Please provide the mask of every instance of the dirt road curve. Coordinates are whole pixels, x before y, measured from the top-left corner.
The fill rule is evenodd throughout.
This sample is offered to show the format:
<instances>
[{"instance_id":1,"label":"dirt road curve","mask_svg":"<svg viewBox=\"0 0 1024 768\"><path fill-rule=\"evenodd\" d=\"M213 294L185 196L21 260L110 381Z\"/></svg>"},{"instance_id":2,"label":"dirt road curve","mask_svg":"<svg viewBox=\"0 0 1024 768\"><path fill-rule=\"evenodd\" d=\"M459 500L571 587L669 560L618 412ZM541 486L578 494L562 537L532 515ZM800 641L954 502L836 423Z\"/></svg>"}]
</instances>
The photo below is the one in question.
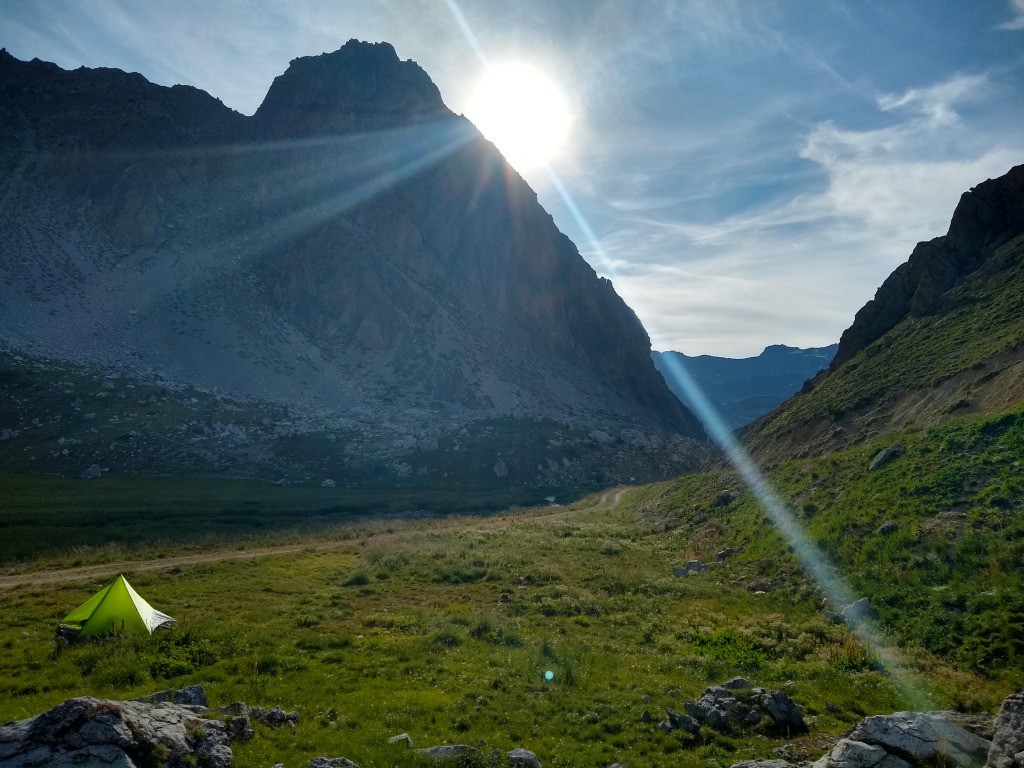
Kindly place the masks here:
<instances>
[{"instance_id":1,"label":"dirt road curve","mask_svg":"<svg viewBox=\"0 0 1024 768\"><path fill-rule=\"evenodd\" d=\"M27 585L41 585L71 581L85 581L114 575L118 573L163 570L177 567L237 560L244 560L309 551L321 552L338 548L349 543L345 541L311 541L306 543L247 549L217 550L180 556L146 560L124 561L77 567L6 575L0 575L0 592ZM619 504L625 489L621 489L613 494L609 491L603 494L594 509L614 508ZM493 527L498 520L510 521L508 517L496 518L491 517L477 518L479 525L473 525L473 518L463 518L468 527ZM550 514L522 516L519 520L524 522L561 517L567 510L562 509Z\"/></svg>"}]
</instances>

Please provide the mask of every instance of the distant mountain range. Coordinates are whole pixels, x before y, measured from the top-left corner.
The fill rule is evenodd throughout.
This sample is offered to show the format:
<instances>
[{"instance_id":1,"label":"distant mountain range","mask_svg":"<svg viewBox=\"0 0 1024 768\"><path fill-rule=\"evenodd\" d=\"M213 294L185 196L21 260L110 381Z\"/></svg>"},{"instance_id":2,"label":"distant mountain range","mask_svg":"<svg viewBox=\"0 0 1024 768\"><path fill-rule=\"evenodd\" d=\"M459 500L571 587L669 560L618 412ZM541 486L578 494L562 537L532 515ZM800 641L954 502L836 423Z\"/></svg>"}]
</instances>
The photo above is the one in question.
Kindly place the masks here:
<instances>
[{"instance_id":1,"label":"distant mountain range","mask_svg":"<svg viewBox=\"0 0 1024 768\"><path fill-rule=\"evenodd\" d=\"M737 429L771 410L796 393L807 380L829 365L838 348L838 343L825 347L804 349L779 345L768 346L756 357L734 359L707 355L691 356L676 351L652 352L652 358L656 367L665 377L669 387L690 410L699 415L700 411L691 401L686 392L668 371L665 360L671 356L680 361L708 399L712 402L730 427Z\"/></svg>"},{"instance_id":2,"label":"distant mountain range","mask_svg":"<svg viewBox=\"0 0 1024 768\"><path fill-rule=\"evenodd\" d=\"M163 87L115 69L65 69L0 53L0 354L9 403L0 413L1 446L14 466L74 476L95 464L112 472L243 474L292 481L439 483L559 484L651 478L685 470L704 454L701 424L676 400L650 362L650 340L635 314L589 265L538 202L535 193L466 119L449 111L427 74L388 45L351 41L336 52L293 60L253 117L242 116L195 87Z\"/></svg>"}]
</instances>

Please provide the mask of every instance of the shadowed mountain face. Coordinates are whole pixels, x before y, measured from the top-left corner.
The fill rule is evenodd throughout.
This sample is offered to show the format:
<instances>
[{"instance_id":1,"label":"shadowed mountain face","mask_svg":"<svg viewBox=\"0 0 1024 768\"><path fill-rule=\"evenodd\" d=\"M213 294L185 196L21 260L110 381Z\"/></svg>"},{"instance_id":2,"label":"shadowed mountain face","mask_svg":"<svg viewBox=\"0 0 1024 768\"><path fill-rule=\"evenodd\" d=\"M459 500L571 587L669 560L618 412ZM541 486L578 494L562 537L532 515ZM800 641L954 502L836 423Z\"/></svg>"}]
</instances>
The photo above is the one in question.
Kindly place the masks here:
<instances>
[{"instance_id":1,"label":"shadowed mountain face","mask_svg":"<svg viewBox=\"0 0 1024 768\"><path fill-rule=\"evenodd\" d=\"M755 423L747 430L747 440L756 454L768 459L819 454L904 430L935 427L955 416L994 416L1013 409L1024 400L1024 166L1016 166L1000 178L983 182L960 198L947 235L916 246L907 263L897 267L843 335L836 356L829 369L808 382L801 393Z\"/></svg>"},{"instance_id":2,"label":"shadowed mountain face","mask_svg":"<svg viewBox=\"0 0 1024 768\"><path fill-rule=\"evenodd\" d=\"M706 355L690 356L672 351L651 353L655 367L665 375L670 388L691 411L698 412L682 388L675 381L666 368L664 358L671 356L676 357L731 428L737 429L774 408L797 392L806 381L828 365L835 353L838 345L804 349L772 344L756 357L736 359Z\"/></svg>"},{"instance_id":3,"label":"shadowed mountain face","mask_svg":"<svg viewBox=\"0 0 1024 768\"><path fill-rule=\"evenodd\" d=\"M430 78L412 61L400 61L391 45L351 42L334 53L298 59L275 81L258 113L247 119L196 88L155 86L136 74L104 69L67 71L43 61L22 62L0 52L0 227L0 339L12 352L175 388L195 387L197 396L288 407L291 432L350 431L382 475L408 473L407 453L431 450L474 423L548 421L579 431L579 451L619 451L630 440L668 457L655 474L683 469L701 452L702 427L669 391L651 363L649 338L609 281L598 277L539 204L534 193L469 122L447 110ZM563 456L508 456L516 441L479 456L479 467L506 481L567 479Z\"/></svg>"}]
</instances>

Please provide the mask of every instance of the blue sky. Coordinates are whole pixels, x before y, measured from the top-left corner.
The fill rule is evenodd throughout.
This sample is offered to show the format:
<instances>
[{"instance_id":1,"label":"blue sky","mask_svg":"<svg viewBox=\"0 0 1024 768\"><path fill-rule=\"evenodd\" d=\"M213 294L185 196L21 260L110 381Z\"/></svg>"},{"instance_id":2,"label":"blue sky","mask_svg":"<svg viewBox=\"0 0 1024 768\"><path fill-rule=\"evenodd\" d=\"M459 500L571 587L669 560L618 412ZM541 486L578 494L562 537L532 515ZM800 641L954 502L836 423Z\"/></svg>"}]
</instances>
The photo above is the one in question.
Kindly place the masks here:
<instances>
[{"instance_id":1,"label":"blue sky","mask_svg":"<svg viewBox=\"0 0 1024 768\"><path fill-rule=\"evenodd\" d=\"M598 271L609 276L649 329L655 348L732 356L754 355L767 344L822 345L833 342L890 271L908 256L915 243L944 233L961 192L1024 161L1024 0L807 2L704 0L610 2L599 0L459 0L461 8L491 62L524 61L546 72L567 93L574 116L570 149L553 163L600 242L602 255L585 239L543 171L526 175L548 209ZM451 109L462 112L483 70L443 0L314 0L295 2L182 0L157 4L145 0L0 0L0 44L19 58L39 57L65 66L110 66L140 72L157 84L190 83L250 115L291 58L339 48L347 39L384 40L428 70Z\"/></svg>"}]
</instances>

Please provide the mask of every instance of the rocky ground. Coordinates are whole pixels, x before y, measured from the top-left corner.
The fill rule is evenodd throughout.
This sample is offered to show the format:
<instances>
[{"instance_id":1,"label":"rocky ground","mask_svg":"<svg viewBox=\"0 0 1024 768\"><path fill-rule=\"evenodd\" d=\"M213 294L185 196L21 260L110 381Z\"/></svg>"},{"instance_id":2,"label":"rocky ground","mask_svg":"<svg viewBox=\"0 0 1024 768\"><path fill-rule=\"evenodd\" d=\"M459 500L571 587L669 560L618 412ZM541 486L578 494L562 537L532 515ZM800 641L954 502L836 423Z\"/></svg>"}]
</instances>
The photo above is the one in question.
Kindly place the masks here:
<instances>
[{"instance_id":1,"label":"rocky ground","mask_svg":"<svg viewBox=\"0 0 1024 768\"><path fill-rule=\"evenodd\" d=\"M299 715L278 708L262 709L239 702L211 710L201 686L167 691L131 701L111 701L82 697L69 700L34 718L0 725L0 768L23 768L77 766L171 766L196 765L205 768L229 768L234 763L230 743L254 737L253 720L274 728L293 726ZM937 766L943 768L1021 768L1024 764L1024 692L1008 696L996 717L967 716L952 712L902 712L863 719L811 764L811 768L911 768L915 766ZM697 737L702 726L717 730L764 727L778 732L807 729L801 710L784 692L765 692L740 677L709 688L698 702L686 702L687 716L667 710L667 720L658 725L664 730L681 729ZM403 743L429 762L452 766L519 766L541 768L540 756L522 746L507 753L495 750L487 754L471 745L449 744L417 749L407 734L392 736L390 743ZM741 762L732 768L796 768L799 764L786 757ZM320 756L309 761L309 768L359 768L349 758ZM610 768L623 768L629 761L625 758Z\"/></svg>"},{"instance_id":2,"label":"rocky ground","mask_svg":"<svg viewBox=\"0 0 1024 768\"><path fill-rule=\"evenodd\" d=\"M31 356L0 348L0 454L7 469L97 480L106 475L213 475L256 478L273 482L344 487L369 482L422 485L468 482L498 485L565 486L654 480L687 470L703 457L705 449L689 439L655 427L628 427L613 419L585 418L570 423L538 418L507 418L439 423L435 416L378 424L357 414L305 408L254 398L233 398L163 380L148 380L122 368L99 369Z\"/></svg>"}]
</instances>

